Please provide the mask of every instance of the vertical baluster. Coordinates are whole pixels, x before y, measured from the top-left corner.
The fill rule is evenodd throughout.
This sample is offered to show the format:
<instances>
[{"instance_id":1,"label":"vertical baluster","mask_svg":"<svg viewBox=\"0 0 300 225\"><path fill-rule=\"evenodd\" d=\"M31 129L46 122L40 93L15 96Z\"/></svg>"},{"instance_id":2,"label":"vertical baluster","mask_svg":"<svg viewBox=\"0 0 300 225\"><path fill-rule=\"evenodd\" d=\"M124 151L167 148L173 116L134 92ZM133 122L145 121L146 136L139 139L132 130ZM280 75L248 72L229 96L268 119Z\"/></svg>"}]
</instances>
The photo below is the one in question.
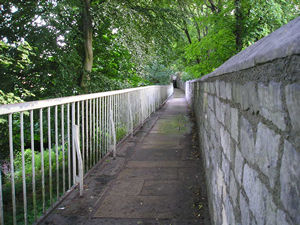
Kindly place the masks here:
<instances>
[{"instance_id":1,"label":"vertical baluster","mask_svg":"<svg viewBox=\"0 0 300 225\"><path fill-rule=\"evenodd\" d=\"M67 154L68 156L68 189L72 188L71 187L71 146L70 129L70 104L67 104L67 128L68 144Z\"/></svg>"},{"instance_id":2,"label":"vertical baluster","mask_svg":"<svg viewBox=\"0 0 300 225\"><path fill-rule=\"evenodd\" d=\"M106 96L106 100L105 111L106 115L105 117L106 133L105 140L106 138L106 146L105 153L109 152L108 151L108 147L109 143L108 145L109 130L108 117L108 103L109 105L108 100L109 96Z\"/></svg>"},{"instance_id":3,"label":"vertical baluster","mask_svg":"<svg viewBox=\"0 0 300 225\"><path fill-rule=\"evenodd\" d=\"M102 98L99 98L99 157L101 160L102 156L102 130L103 132L102 125L102 117L103 113L102 108Z\"/></svg>"},{"instance_id":4,"label":"vertical baluster","mask_svg":"<svg viewBox=\"0 0 300 225\"><path fill-rule=\"evenodd\" d=\"M4 225L4 220L3 207L3 203L2 188L2 170L0 170L0 225Z\"/></svg>"},{"instance_id":5,"label":"vertical baluster","mask_svg":"<svg viewBox=\"0 0 300 225\"><path fill-rule=\"evenodd\" d=\"M58 108L56 104L55 109L55 145L56 161L56 180L57 196L57 201L59 197L59 165L58 148L58 117L57 119L58 115Z\"/></svg>"},{"instance_id":6,"label":"vertical baluster","mask_svg":"<svg viewBox=\"0 0 300 225\"><path fill-rule=\"evenodd\" d=\"M79 144L80 147L80 102L77 102L77 118L78 132L79 140L78 138ZM76 161L78 164L77 159L77 154L76 157ZM76 122L75 123L76 125ZM75 153L76 155L76 152ZM79 170L78 171L79 173Z\"/></svg>"},{"instance_id":7,"label":"vertical baluster","mask_svg":"<svg viewBox=\"0 0 300 225\"><path fill-rule=\"evenodd\" d=\"M106 154L107 150L107 132L108 134L107 127L107 96L105 96L104 99L104 114L105 112L104 119L104 143L105 141L104 155Z\"/></svg>"},{"instance_id":8,"label":"vertical baluster","mask_svg":"<svg viewBox=\"0 0 300 225\"><path fill-rule=\"evenodd\" d=\"M52 154L51 147L51 110L50 112L51 108L49 106L48 109L47 115L48 125L48 144L49 160L49 186L50 202L50 206L52 203L52 156L51 152Z\"/></svg>"},{"instance_id":9,"label":"vertical baluster","mask_svg":"<svg viewBox=\"0 0 300 225\"><path fill-rule=\"evenodd\" d=\"M85 171L85 143L84 145L85 141L84 130L85 126L84 121L84 101L81 102L82 105L81 110L82 110L81 112L82 116L81 114L82 118L82 128L81 126L82 130L82 153L83 167L83 171Z\"/></svg>"},{"instance_id":10,"label":"vertical baluster","mask_svg":"<svg viewBox=\"0 0 300 225\"><path fill-rule=\"evenodd\" d=\"M112 107L111 107L113 115L112 114L113 121L116 121L116 112L115 114L116 110L116 99L117 95L116 94L112 96Z\"/></svg>"},{"instance_id":11,"label":"vertical baluster","mask_svg":"<svg viewBox=\"0 0 300 225\"><path fill-rule=\"evenodd\" d=\"M43 135L43 112L41 108L40 110L40 141L41 159L41 164L42 182L42 205L43 213L45 213L45 180L44 163L44 152Z\"/></svg>"},{"instance_id":12,"label":"vertical baluster","mask_svg":"<svg viewBox=\"0 0 300 225\"><path fill-rule=\"evenodd\" d=\"M116 100L116 118L115 122L116 126L115 124L116 129L116 133L118 131L118 127L120 127L119 120L119 106L120 108L119 99L120 95L118 94L117 93Z\"/></svg>"},{"instance_id":13,"label":"vertical baluster","mask_svg":"<svg viewBox=\"0 0 300 225\"><path fill-rule=\"evenodd\" d=\"M110 115L113 119L113 115L111 108L112 108L113 96L110 95L109 98L109 105L108 112L109 118L108 116L109 131L109 151L113 150L111 149L112 141L112 125L110 121ZM112 115L109 114L111 114L112 112Z\"/></svg>"},{"instance_id":14,"label":"vertical baluster","mask_svg":"<svg viewBox=\"0 0 300 225\"><path fill-rule=\"evenodd\" d=\"M62 168L63 184L63 194L66 191L65 186L65 148L64 131L65 128L64 123L64 105L61 105L61 132L62 148Z\"/></svg>"},{"instance_id":15,"label":"vertical baluster","mask_svg":"<svg viewBox=\"0 0 300 225\"><path fill-rule=\"evenodd\" d=\"M24 224L27 225L27 199L26 186L26 182L25 165L24 148L24 114L22 111L20 114L20 128L21 148L22 166L22 175L23 193L23 197L24 215Z\"/></svg>"},{"instance_id":16,"label":"vertical baluster","mask_svg":"<svg viewBox=\"0 0 300 225\"><path fill-rule=\"evenodd\" d=\"M99 125L98 127L99 119L99 100L97 97L96 102L96 162L98 162L99 158L98 159L99 146L99 142L98 144L99 138L99 129L98 131Z\"/></svg>"},{"instance_id":17,"label":"vertical baluster","mask_svg":"<svg viewBox=\"0 0 300 225\"><path fill-rule=\"evenodd\" d=\"M90 135L89 133L90 137L89 139L90 141L90 145L89 143L90 149L89 151L90 155L89 153L90 157L90 161L89 163L91 168L92 166L92 161L93 153L92 155L93 149L93 145L92 147L93 142L92 137L92 102L91 98L89 102L90 104L90 108L89 106L90 111L89 112L89 119L90 119L89 123L90 127L90 133L89 131Z\"/></svg>"},{"instance_id":18,"label":"vertical baluster","mask_svg":"<svg viewBox=\"0 0 300 225\"><path fill-rule=\"evenodd\" d=\"M122 104L121 100L122 96L120 93L118 96L118 108L117 119L118 125L119 123L121 127L121 114L122 116L121 112L121 108Z\"/></svg>"},{"instance_id":19,"label":"vertical baluster","mask_svg":"<svg viewBox=\"0 0 300 225\"><path fill-rule=\"evenodd\" d=\"M104 112L103 108L104 110L103 103L103 98L100 98L100 101L101 105L100 103L101 117L101 123L100 130L101 128L100 132L101 136L100 134L100 141L101 145L100 145L101 147L100 152L100 156L102 159L104 146L103 137L104 128L103 124Z\"/></svg>"},{"instance_id":20,"label":"vertical baluster","mask_svg":"<svg viewBox=\"0 0 300 225\"><path fill-rule=\"evenodd\" d=\"M86 170L88 170L89 166L89 148L88 150L89 139L88 124L88 117L89 119L88 110L89 106L88 105L88 100L86 100Z\"/></svg>"},{"instance_id":21,"label":"vertical baluster","mask_svg":"<svg viewBox=\"0 0 300 225\"><path fill-rule=\"evenodd\" d=\"M80 147L80 102L77 102L77 124L76 122L76 118L75 120L75 124L79 125L78 126L78 134L79 138L78 136L79 140L78 138L79 145ZM77 174L77 162L78 164L76 152L75 150L75 154L76 168L75 166L76 170L75 170ZM79 169L78 167L78 171L79 173Z\"/></svg>"},{"instance_id":22,"label":"vertical baluster","mask_svg":"<svg viewBox=\"0 0 300 225\"><path fill-rule=\"evenodd\" d=\"M80 102L77 102L77 124L79 128L80 126ZM80 134L80 129L78 132L79 136ZM76 122L75 123L76 125ZM79 139L80 141L80 138Z\"/></svg>"},{"instance_id":23,"label":"vertical baluster","mask_svg":"<svg viewBox=\"0 0 300 225\"><path fill-rule=\"evenodd\" d=\"M10 162L11 176L11 180L12 198L13 216L13 224L16 225L17 221L16 220L16 207L15 190L14 172L14 164L13 147L13 140L12 123L12 114L9 114L9 137L10 155Z\"/></svg>"},{"instance_id":24,"label":"vertical baluster","mask_svg":"<svg viewBox=\"0 0 300 225\"><path fill-rule=\"evenodd\" d=\"M73 171L72 169L73 177L73 186L76 182L76 151L74 143L74 138L73 138L75 134L74 133L73 128L72 130L72 165ZM75 102L73 102L72 105L72 129L75 124Z\"/></svg>"},{"instance_id":25,"label":"vertical baluster","mask_svg":"<svg viewBox=\"0 0 300 225\"><path fill-rule=\"evenodd\" d=\"M95 139L96 141L95 134L95 99L92 100L93 104L93 110L92 108L93 116L93 122L92 120L93 128L93 164L91 165L95 165L96 148L96 146Z\"/></svg>"},{"instance_id":26,"label":"vertical baluster","mask_svg":"<svg viewBox=\"0 0 300 225\"><path fill-rule=\"evenodd\" d=\"M33 207L34 218L35 220L37 219L36 204L36 192L35 175L35 158L34 141L34 132L33 115L33 110L31 110L30 113L30 126L31 138L31 142L32 160L32 189Z\"/></svg>"}]
</instances>

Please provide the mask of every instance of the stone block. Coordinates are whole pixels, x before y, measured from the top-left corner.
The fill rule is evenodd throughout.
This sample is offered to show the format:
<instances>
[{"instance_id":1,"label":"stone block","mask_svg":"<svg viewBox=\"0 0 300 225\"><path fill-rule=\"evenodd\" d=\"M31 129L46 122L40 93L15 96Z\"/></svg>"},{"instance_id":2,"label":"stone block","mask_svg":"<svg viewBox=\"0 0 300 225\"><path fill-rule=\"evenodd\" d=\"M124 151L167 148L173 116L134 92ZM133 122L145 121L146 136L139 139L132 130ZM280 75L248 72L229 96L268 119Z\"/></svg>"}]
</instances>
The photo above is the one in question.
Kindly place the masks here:
<instances>
[{"instance_id":1,"label":"stone block","mask_svg":"<svg viewBox=\"0 0 300 225\"><path fill-rule=\"evenodd\" d=\"M203 108L202 109L204 113L207 112L208 103L208 99L206 98L208 98L207 93L204 93L203 96L203 102L202 106Z\"/></svg>"},{"instance_id":2,"label":"stone block","mask_svg":"<svg viewBox=\"0 0 300 225\"><path fill-rule=\"evenodd\" d=\"M216 140L216 138L214 134L212 134L211 137L211 142L213 146L213 147L209 153L210 153L211 157L213 163L218 164L220 165L221 159L221 158L222 151L220 151L220 144L214 140Z\"/></svg>"},{"instance_id":3,"label":"stone block","mask_svg":"<svg viewBox=\"0 0 300 225\"><path fill-rule=\"evenodd\" d=\"M221 143L221 145L223 149L224 153L227 157L229 159L230 159L231 145L231 139L229 134L223 127L223 125L220 129Z\"/></svg>"},{"instance_id":4,"label":"stone block","mask_svg":"<svg viewBox=\"0 0 300 225\"><path fill-rule=\"evenodd\" d=\"M240 86L242 86L238 83L232 83L232 98L233 102L237 103L241 103L241 99L242 93L241 95Z\"/></svg>"},{"instance_id":5,"label":"stone block","mask_svg":"<svg viewBox=\"0 0 300 225\"><path fill-rule=\"evenodd\" d=\"M223 173L221 169L217 166L215 170L217 174L216 180L217 190L216 194L219 196L222 196L223 190L224 185L225 187L225 183Z\"/></svg>"},{"instance_id":6,"label":"stone block","mask_svg":"<svg viewBox=\"0 0 300 225\"><path fill-rule=\"evenodd\" d=\"M216 114L218 121L224 124L224 112L221 110L223 110L222 106L222 102L219 102L221 101L217 98L215 98L215 104Z\"/></svg>"},{"instance_id":7,"label":"stone block","mask_svg":"<svg viewBox=\"0 0 300 225\"><path fill-rule=\"evenodd\" d=\"M241 217L241 221L243 225L249 225L250 223L250 214L249 207L248 203L247 203L245 198L240 191L240 207Z\"/></svg>"},{"instance_id":8,"label":"stone block","mask_svg":"<svg viewBox=\"0 0 300 225\"><path fill-rule=\"evenodd\" d=\"M285 140L284 145L284 151L282 159L281 167L280 172L280 180L281 192L280 197L284 207L288 211L292 218L295 224L300 224L300 166L300 153L295 149L291 143Z\"/></svg>"},{"instance_id":9,"label":"stone block","mask_svg":"<svg viewBox=\"0 0 300 225\"><path fill-rule=\"evenodd\" d=\"M233 173L231 169L230 171L230 196L233 202L234 207L236 207L237 197L238 192L237 191L238 189L237 184L235 180L234 174Z\"/></svg>"},{"instance_id":10,"label":"stone block","mask_svg":"<svg viewBox=\"0 0 300 225\"><path fill-rule=\"evenodd\" d=\"M232 91L231 84L232 83L227 82L226 85L226 98L229 100L233 99L232 98L232 94L231 89Z\"/></svg>"},{"instance_id":11,"label":"stone block","mask_svg":"<svg viewBox=\"0 0 300 225\"><path fill-rule=\"evenodd\" d=\"M230 112L231 117L230 122L231 122L230 129L232 138L237 142L238 142L238 134L239 130L238 125L238 109L234 108L231 108L231 114Z\"/></svg>"},{"instance_id":12,"label":"stone block","mask_svg":"<svg viewBox=\"0 0 300 225\"><path fill-rule=\"evenodd\" d=\"M225 112L224 119L224 123L228 131L230 131L231 127L231 108L229 104L225 104L225 109L224 114Z\"/></svg>"},{"instance_id":13,"label":"stone block","mask_svg":"<svg viewBox=\"0 0 300 225\"><path fill-rule=\"evenodd\" d=\"M208 115L210 127L214 130L216 130L217 126L217 122L218 123L216 119L216 117L213 111L209 110L209 114Z\"/></svg>"},{"instance_id":14,"label":"stone block","mask_svg":"<svg viewBox=\"0 0 300 225\"><path fill-rule=\"evenodd\" d=\"M276 208L273 202L272 197L265 186L260 180L256 171L255 171L248 166L246 163L244 167L243 182L243 186L249 200L249 207L253 214L258 224L274 224L276 217Z\"/></svg>"},{"instance_id":15,"label":"stone block","mask_svg":"<svg viewBox=\"0 0 300 225\"><path fill-rule=\"evenodd\" d=\"M230 165L229 162L224 155L223 153L222 155L222 170L224 174L224 180L226 185L224 185L224 187L227 186L229 186L230 169Z\"/></svg>"},{"instance_id":16,"label":"stone block","mask_svg":"<svg viewBox=\"0 0 300 225\"><path fill-rule=\"evenodd\" d=\"M225 208L226 216L226 220L228 224L236 224L235 222L235 218L233 208L231 203L228 196L227 198L226 196L224 204Z\"/></svg>"},{"instance_id":17,"label":"stone block","mask_svg":"<svg viewBox=\"0 0 300 225\"><path fill-rule=\"evenodd\" d=\"M285 212L283 212L283 211L279 209L278 208L276 217L277 225L291 225L293 224L288 218Z\"/></svg>"},{"instance_id":18,"label":"stone block","mask_svg":"<svg viewBox=\"0 0 300 225\"><path fill-rule=\"evenodd\" d=\"M226 85L225 81L220 81L219 85L220 91L220 97L224 99L226 99Z\"/></svg>"},{"instance_id":19,"label":"stone block","mask_svg":"<svg viewBox=\"0 0 300 225\"><path fill-rule=\"evenodd\" d=\"M219 85L220 87L219 82L219 80L216 80L215 84L216 94L218 98L220 95L220 90Z\"/></svg>"},{"instance_id":20,"label":"stone block","mask_svg":"<svg viewBox=\"0 0 300 225\"><path fill-rule=\"evenodd\" d=\"M208 85L207 81L206 83L205 81L203 84L204 91L205 93L209 92ZM198 93L197 92L197 94L198 94Z\"/></svg>"},{"instance_id":21,"label":"stone block","mask_svg":"<svg viewBox=\"0 0 300 225\"><path fill-rule=\"evenodd\" d=\"M270 184L273 189L276 180L275 180L278 173L277 168L276 170L277 165L279 150L280 139L280 135L276 134L274 131L269 129L268 127L261 123L258 124L258 125L256 137L255 152L255 158L256 158L255 162L263 173L269 178Z\"/></svg>"},{"instance_id":22,"label":"stone block","mask_svg":"<svg viewBox=\"0 0 300 225\"><path fill-rule=\"evenodd\" d=\"M209 85L209 91L211 94L215 94L216 90L215 92L215 84L212 82L210 82Z\"/></svg>"},{"instance_id":23,"label":"stone block","mask_svg":"<svg viewBox=\"0 0 300 225\"><path fill-rule=\"evenodd\" d=\"M279 129L284 130L286 129L286 125L285 120L286 113L284 112L282 100L281 95L282 97L281 88L281 83L271 82L270 82L268 86L263 85L265 84L259 83L258 86L258 94L260 106L260 114L266 118L267 119L273 122Z\"/></svg>"},{"instance_id":24,"label":"stone block","mask_svg":"<svg viewBox=\"0 0 300 225\"><path fill-rule=\"evenodd\" d=\"M243 159L242 155L237 147L236 146L235 157L235 167L234 169L235 175L239 184L241 184L241 180L243 171L244 157Z\"/></svg>"},{"instance_id":25,"label":"stone block","mask_svg":"<svg viewBox=\"0 0 300 225\"><path fill-rule=\"evenodd\" d=\"M300 83L296 83L294 84L288 85L285 87L286 103L288 110L289 116L291 121L292 129L295 132L299 132L300 130Z\"/></svg>"},{"instance_id":26,"label":"stone block","mask_svg":"<svg viewBox=\"0 0 300 225\"><path fill-rule=\"evenodd\" d=\"M241 95L242 93L242 98L240 103L242 107L243 110L249 110L252 112L256 112L259 110L259 106L257 94L255 85L257 85L253 82L248 82L242 86Z\"/></svg>"},{"instance_id":27,"label":"stone block","mask_svg":"<svg viewBox=\"0 0 300 225\"><path fill-rule=\"evenodd\" d=\"M220 102L221 110L220 114L221 112L220 120L221 118L220 122L224 125L225 125L225 120L226 108L226 104L222 102Z\"/></svg>"},{"instance_id":28,"label":"stone block","mask_svg":"<svg viewBox=\"0 0 300 225\"><path fill-rule=\"evenodd\" d=\"M254 135L252 127L250 123L243 117L241 117L240 130L240 143L242 155L248 160L252 163L254 163L256 159L255 160L254 147Z\"/></svg>"},{"instance_id":29,"label":"stone block","mask_svg":"<svg viewBox=\"0 0 300 225\"><path fill-rule=\"evenodd\" d=\"M208 106L213 112L214 110L214 97L210 95L208 95Z\"/></svg>"},{"instance_id":30,"label":"stone block","mask_svg":"<svg viewBox=\"0 0 300 225\"><path fill-rule=\"evenodd\" d=\"M209 149L209 145L208 141L209 142L206 131L203 132L204 140L204 144L203 142L204 146L205 162L207 168L210 168L210 160L209 153L210 153Z\"/></svg>"}]
</instances>

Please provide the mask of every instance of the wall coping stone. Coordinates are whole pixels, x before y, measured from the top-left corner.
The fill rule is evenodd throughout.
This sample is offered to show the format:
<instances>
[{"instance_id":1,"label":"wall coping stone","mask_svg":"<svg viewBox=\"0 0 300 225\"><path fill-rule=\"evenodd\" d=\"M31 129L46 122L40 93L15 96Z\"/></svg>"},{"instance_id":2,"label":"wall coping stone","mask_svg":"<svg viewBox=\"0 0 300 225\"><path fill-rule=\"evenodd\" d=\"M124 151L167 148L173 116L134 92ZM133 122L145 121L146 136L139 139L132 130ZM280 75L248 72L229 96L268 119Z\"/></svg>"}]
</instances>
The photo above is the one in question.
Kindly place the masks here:
<instances>
[{"instance_id":1,"label":"wall coping stone","mask_svg":"<svg viewBox=\"0 0 300 225\"><path fill-rule=\"evenodd\" d=\"M300 54L300 16L299 16L267 36L261 39L242 51L232 57L214 71L198 79L190 80L190 82L194 82L203 81L209 78L214 77L228 73L234 72L250 68L255 66L261 64L271 61L275 59L282 58L293 55Z\"/></svg>"}]
</instances>

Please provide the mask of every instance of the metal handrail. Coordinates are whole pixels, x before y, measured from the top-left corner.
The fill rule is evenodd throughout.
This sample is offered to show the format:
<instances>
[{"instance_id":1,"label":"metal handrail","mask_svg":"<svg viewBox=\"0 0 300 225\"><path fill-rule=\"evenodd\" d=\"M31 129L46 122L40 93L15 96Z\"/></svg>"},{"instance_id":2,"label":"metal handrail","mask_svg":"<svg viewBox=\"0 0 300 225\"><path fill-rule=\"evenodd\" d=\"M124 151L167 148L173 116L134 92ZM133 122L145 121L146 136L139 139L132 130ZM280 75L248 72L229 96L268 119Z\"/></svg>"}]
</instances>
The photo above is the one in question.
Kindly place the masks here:
<instances>
[{"instance_id":1,"label":"metal handrail","mask_svg":"<svg viewBox=\"0 0 300 225\"><path fill-rule=\"evenodd\" d=\"M37 109L50 107L54 106L59 105L81 101L92 99L109 96L127 93L135 91L144 90L151 88L158 88L165 87L165 85L152 85L154 86L150 86L134 88L125 89L113 91L103 92L98 93L88 94L73 96L43 100L34 101L21 103L9 104L4 105L0 105L0 115L2 115L19 112L32 110Z\"/></svg>"}]
</instances>

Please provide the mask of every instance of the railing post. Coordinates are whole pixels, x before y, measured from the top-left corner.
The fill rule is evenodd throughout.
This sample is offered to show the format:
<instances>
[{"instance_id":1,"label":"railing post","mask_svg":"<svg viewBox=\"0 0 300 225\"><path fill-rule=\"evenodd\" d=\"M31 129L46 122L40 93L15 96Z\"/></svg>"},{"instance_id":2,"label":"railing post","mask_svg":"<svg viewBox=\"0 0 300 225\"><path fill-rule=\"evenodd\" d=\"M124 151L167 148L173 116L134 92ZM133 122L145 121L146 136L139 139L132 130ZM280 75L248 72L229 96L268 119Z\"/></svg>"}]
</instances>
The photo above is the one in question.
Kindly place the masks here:
<instances>
[{"instance_id":1,"label":"railing post","mask_svg":"<svg viewBox=\"0 0 300 225\"><path fill-rule=\"evenodd\" d=\"M74 139L75 135L73 127L74 127L75 123L75 104L73 101L72 106L72 138L73 136L72 141L72 165L73 171L72 169L73 173L73 186L76 182L76 156Z\"/></svg>"},{"instance_id":2,"label":"railing post","mask_svg":"<svg viewBox=\"0 0 300 225\"><path fill-rule=\"evenodd\" d=\"M117 158L116 157L116 137L115 124L113 119L113 115L112 110L110 105L110 117L111 129L113 140L113 145L111 146L113 153L113 159Z\"/></svg>"},{"instance_id":3,"label":"railing post","mask_svg":"<svg viewBox=\"0 0 300 225\"><path fill-rule=\"evenodd\" d=\"M130 126L130 134L132 138L133 136L133 122L132 111L130 99L130 95L128 92L128 117L129 121L128 122Z\"/></svg>"},{"instance_id":4,"label":"railing post","mask_svg":"<svg viewBox=\"0 0 300 225\"><path fill-rule=\"evenodd\" d=\"M76 175L76 171L75 174L75 179L76 183L79 183L80 197L84 196L83 195L83 165L81 153L80 149L79 138L79 126L77 125L73 125L72 128L73 137L74 149L75 147L78 163L79 176Z\"/></svg>"},{"instance_id":5,"label":"railing post","mask_svg":"<svg viewBox=\"0 0 300 225\"><path fill-rule=\"evenodd\" d=\"M0 169L0 225L4 225L4 221L3 208L3 204L2 189L2 178L1 174L2 176L2 172Z\"/></svg>"}]
</instances>

